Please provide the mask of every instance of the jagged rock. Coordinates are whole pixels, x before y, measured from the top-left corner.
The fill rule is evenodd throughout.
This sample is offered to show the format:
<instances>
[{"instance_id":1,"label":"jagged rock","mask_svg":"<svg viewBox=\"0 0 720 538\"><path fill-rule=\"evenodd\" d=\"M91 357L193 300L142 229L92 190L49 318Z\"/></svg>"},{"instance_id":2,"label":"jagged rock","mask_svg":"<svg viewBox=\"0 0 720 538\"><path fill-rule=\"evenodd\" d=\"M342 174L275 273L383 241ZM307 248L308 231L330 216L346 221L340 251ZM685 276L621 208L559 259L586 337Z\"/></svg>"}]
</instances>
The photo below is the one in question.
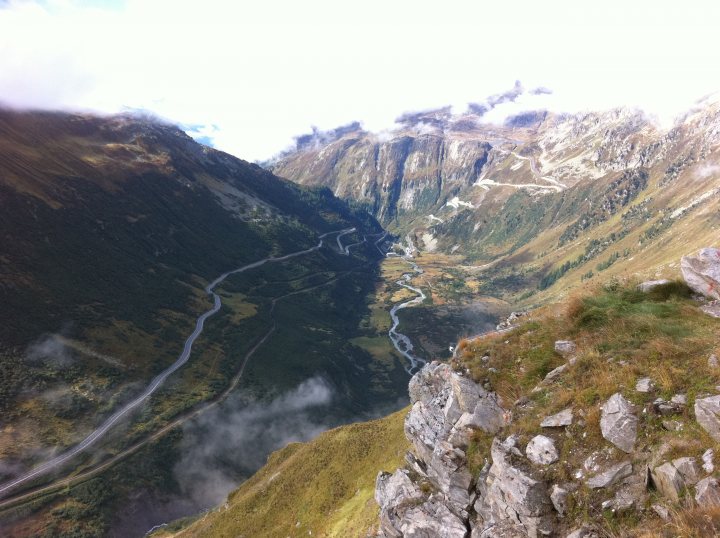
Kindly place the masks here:
<instances>
[{"instance_id":1,"label":"jagged rock","mask_svg":"<svg viewBox=\"0 0 720 538\"><path fill-rule=\"evenodd\" d=\"M656 514L664 521L670 521L670 511L665 506L658 504L653 504L651 507Z\"/></svg>"},{"instance_id":2,"label":"jagged rock","mask_svg":"<svg viewBox=\"0 0 720 538\"><path fill-rule=\"evenodd\" d=\"M684 394L675 394L671 399L671 403L678 405L683 407L687 405L687 396Z\"/></svg>"},{"instance_id":3,"label":"jagged rock","mask_svg":"<svg viewBox=\"0 0 720 538\"><path fill-rule=\"evenodd\" d=\"M453 372L451 368L446 364L442 364L438 362L431 362L425 366L411 378L408 388L411 404L421 401L427 404L440 393L447 384L450 376Z\"/></svg>"},{"instance_id":4,"label":"jagged rock","mask_svg":"<svg viewBox=\"0 0 720 538\"><path fill-rule=\"evenodd\" d=\"M625 480L620 488L616 491L615 496L611 499L602 503L602 508L610 510L614 512L619 513L634 509L636 510L642 507L647 497L645 484L642 478L636 480L640 477L630 477L629 481Z\"/></svg>"},{"instance_id":5,"label":"jagged rock","mask_svg":"<svg viewBox=\"0 0 720 538\"><path fill-rule=\"evenodd\" d=\"M586 484L592 489L596 489L608 487L629 476L632 474L632 465L630 461L624 461L613 466L587 480Z\"/></svg>"},{"instance_id":6,"label":"jagged rock","mask_svg":"<svg viewBox=\"0 0 720 538\"><path fill-rule=\"evenodd\" d=\"M568 408L554 415L545 418L541 423L541 427L563 427L568 426L572 424L573 417L572 412L572 408Z\"/></svg>"},{"instance_id":7,"label":"jagged rock","mask_svg":"<svg viewBox=\"0 0 720 538\"><path fill-rule=\"evenodd\" d=\"M661 422L664 429L668 431L678 432L683 429L683 424L676 420L666 420Z\"/></svg>"},{"instance_id":8,"label":"jagged rock","mask_svg":"<svg viewBox=\"0 0 720 538\"><path fill-rule=\"evenodd\" d=\"M472 503L472 475L468 469L466 455L462 450L455 448L448 442L441 441L436 446L433 452L432 458L427 465L427 475L430 479L444 495L449 509L458 515L466 517L466 511Z\"/></svg>"},{"instance_id":9,"label":"jagged rock","mask_svg":"<svg viewBox=\"0 0 720 538\"><path fill-rule=\"evenodd\" d=\"M475 421L471 413L464 413L452 428L448 437L448 441L452 446L464 449L469 445L475 425Z\"/></svg>"},{"instance_id":10,"label":"jagged rock","mask_svg":"<svg viewBox=\"0 0 720 538\"><path fill-rule=\"evenodd\" d=\"M421 476L427 476L427 467L425 463L416 457L414 453L408 450L405 455L405 461L408 468L416 473Z\"/></svg>"},{"instance_id":11,"label":"jagged rock","mask_svg":"<svg viewBox=\"0 0 720 538\"><path fill-rule=\"evenodd\" d=\"M513 327L517 324L518 319L527 315L529 313L526 311L520 311L518 312L513 312L502 322L496 326L496 331L504 331L509 329Z\"/></svg>"},{"instance_id":12,"label":"jagged rock","mask_svg":"<svg viewBox=\"0 0 720 538\"><path fill-rule=\"evenodd\" d=\"M575 342L562 340L560 341L556 341L554 347L555 351L560 354L564 356L574 354L577 348Z\"/></svg>"},{"instance_id":13,"label":"jagged rock","mask_svg":"<svg viewBox=\"0 0 720 538\"><path fill-rule=\"evenodd\" d=\"M720 442L720 396L714 396L695 400L694 410L697 422L703 427L714 440Z\"/></svg>"},{"instance_id":14,"label":"jagged rock","mask_svg":"<svg viewBox=\"0 0 720 538\"><path fill-rule=\"evenodd\" d=\"M700 310L709 315L716 318L720 318L720 301L716 300L708 303L704 305L700 306Z\"/></svg>"},{"instance_id":15,"label":"jagged rock","mask_svg":"<svg viewBox=\"0 0 720 538\"><path fill-rule=\"evenodd\" d=\"M486 391L473 381L454 372L449 375L449 382L452 390L452 394L457 401L458 406L461 412L473 412L480 399L486 396Z\"/></svg>"},{"instance_id":16,"label":"jagged rock","mask_svg":"<svg viewBox=\"0 0 720 538\"><path fill-rule=\"evenodd\" d=\"M404 514L399 526L402 538L466 538L468 534L464 521L451 512L443 503L432 499L422 504L409 508Z\"/></svg>"},{"instance_id":17,"label":"jagged rock","mask_svg":"<svg viewBox=\"0 0 720 538\"><path fill-rule=\"evenodd\" d=\"M491 447L492 465L478 483L479 496L474 508L478 515L477 536L497 536L495 527L502 528L508 524L515 525L518 536L535 536L553 533L555 516L547 485L544 481L536 479L520 468L514 465L512 460L514 453L507 445L495 439ZM483 534L486 530L493 528L493 534Z\"/></svg>"},{"instance_id":18,"label":"jagged rock","mask_svg":"<svg viewBox=\"0 0 720 538\"><path fill-rule=\"evenodd\" d=\"M702 458L703 463L702 467L705 472L709 474L714 471L714 465L713 461L714 457L714 449L708 449L703 453Z\"/></svg>"},{"instance_id":19,"label":"jagged rock","mask_svg":"<svg viewBox=\"0 0 720 538\"><path fill-rule=\"evenodd\" d=\"M667 462L653 469L651 473L652 479L655 486L662 495L676 502L679 501L680 495L685 486L683 478L680 472L671 463Z\"/></svg>"},{"instance_id":20,"label":"jagged rock","mask_svg":"<svg viewBox=\"0 0 720 538\"><path fill-rule=\"evenodd\" d=\"M660 286L671 283L671 281L667 279L661 279L659 280L647 281L640 284L637 287L639 290L646 293Z\"/></svg>"},{"instance_id":21,"label":"jagged rock","mask_svg":"<svg viewBox=\"0 0 720 538\"><path fill-rule=\"evenodd\" d=\"M467 445L472 428L477 428L490 433L496 433L509 422L510 416L501 406L496 394L490 393L469 379L453 371L449 365L434 362L427 365L411 379L409 392L413 405L405 421L405 433L421 459L427 462L431 460L434 447L439 439L450 439L454 445L463 448Z\"/></svg>"},{"instance_id":22,"label":"jagged rock","mask_svg":"<svg viewBox=\"0 0 720 538\"><path fill-rule=\"evenodd\" d=\"M558 453L556 448L552 439L542 435L537 435L529 441L526 447L526 455L531 462L540 465L548 465L553 463L558 460Z\"/></svg>"},{"instance_id":23,"label":"jagged rock","mask_svg":"<svg viewBox=\"0 0 720 538\"><path fill-rule=\"evenodd\" d=\"M417 401L412 407L405 420L404 427L405 435L411 442L419 458L424 461L430 461L433 448L439 439L445 438L449 433L452 427L451 425L446 432L447 424L442 420L443 414L437 405L426 405L421 401Z\"/></svg>"},{"instance_id":24,"label":"jagged rock","mask_svg":"<svg viewBox=\"0 0 720 538\"><path fill-rule=\"evenodd\" d=\"M657 398L653 403L653 407L656 412L663 416L668 416L678 414L682 412L685 406L681 403L670 401L665 400L661 398Z\"/></svg>"},{"instance_id":25,"label":"jagged rock","mask_svg":"<svg viewBox=\"0 0 720 538\"><path fill-rule=\"evenodd\" d=\"M404 470L399 470L392 474L380 471L376 480L375 499L380 508L380 528L384 536L388 538L402 538L402 533L398 530L404 513L403 508L408 505L416 504L424 500L425 496L417 485L412 481Z\"/></svg>"},{"instance_id":26,"label":"jagged rock","mask_svg":"<svg viewBox=\"0 0 720 538\"><path fill-rule=\"evenodd\" d=\"M684 256L681 260L681 272L688 286L698 293L716 300L720 299L720 249L714 248L703 248L694 256Z\"/></svg>"},{"instance_id":27,"label":"jagged rock","mask_svg":"<svg viewBox=\"0 0 720 538\"><path fill-rule=\"evenodd\" d=\"M720 365L718 358L715 354L711 354L708 359L708 367L713 368L718 368Z\"/></svg>"},{"instance_id":28,"label":"jagged rock","mask_svg":"<svg viewBox=\"0 0 720 538\"><path fill-rule=\"evenodd\" d=\"M684 457L683 458L679 458L672 461L673 466L677 469L682 477L685 484L688 485L695 485L701 478L701 471L694 457Z\"/></svg>"},{"instance_id":29,"label":"jagged rock","mask_svg":"<svg viewBox=\"0 0 720 538\"><path fill-rule=\"evenodd\" d=\"M472 412L472 426L476 427L488 433L495 434L510 422L510 413L503 409L496 394L486 392L483 388L484 395L479 400Z\"/></svg>"},{"instance_id":30,"label":"jagged rock","mask_svg":"<svg viewBox=\"0 0 720 538\"><path fill-rule=\"evenodd\" d=\"M551 501L555 509L560 516L564 516L566 512L568 507L567 503L569 492L567 489L556 484L552 487L550 495Z\"/></svg>"},{"instance_id":31,"label":"jagged rock","mask_svg":"<svg viewBox=\"0 0 720 538\"><path fill-rule=\"evenodd\" d=\"M569 364L564 364L552 370L546 375L543 381L545 382L549 382L553 381L559 377L567 368Z\"/></svg>"},{"instance_id":32,"label":"jagged rock","mask_svg":"<svg viewBox=\"0 0 720 538\"><path fill-rule=\"evenodd\" d=\"M711 507L720 506L720 482L716 479L712 477L707 477L697 483L696 488L695 500L700 507Z\"/></svg>"},{"instance_id":33,"label":"jagged rock","mask_svg":"<svg viewBox=\"0 0 720 538\"><path fill-rule=\"evenodd\" d=\"M634 413L634 407L620 393L616 393L601 407L602 412L600 424L603 437L625 452L629 453L632 452L637 435L638 420Z\"/></svg>"},{"instance_id":34,"label":"jagged rock","mask_svg":"<svg viewBox=\"0 0 720 538\"><path fill-rule=\"evenodd\" d=\"M636 384L635 391L643 393L647 393L651 392L654 388L654 384L649 377L645 377L638 380Z\"/></svg>"}]
</instances>

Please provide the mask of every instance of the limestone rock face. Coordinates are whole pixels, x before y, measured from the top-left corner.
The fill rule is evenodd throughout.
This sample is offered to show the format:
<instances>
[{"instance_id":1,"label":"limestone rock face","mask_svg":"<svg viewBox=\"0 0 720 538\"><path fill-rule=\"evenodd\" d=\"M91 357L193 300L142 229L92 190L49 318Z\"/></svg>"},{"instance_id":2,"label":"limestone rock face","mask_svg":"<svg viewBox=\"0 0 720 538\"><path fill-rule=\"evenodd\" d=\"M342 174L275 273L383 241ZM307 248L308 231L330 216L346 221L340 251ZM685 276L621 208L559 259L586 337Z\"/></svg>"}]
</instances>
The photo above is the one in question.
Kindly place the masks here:
<instances>
[{"instance_id":1,"label":"limestone rock face","mask_svg":"<svg viewBox=\"0 0 720 538\"><path fill-rule=\"evenodd\" d=\"M703 248L695 256L684 256L681 260L681 269L683 277L690 288L700 294L716 300L720 300L720 249L716 248Z\"/></svg>"},{"instance_id":2,"label":"limestone rock face","mask_svg":"<svg viewBox=\"0 0 720 538\"><path fill-rule=\"evenodd\" d=\"M496 438L493 442L491 450L492 464L487 474L478 485L479 498L475 505L475 509L478 515L477 527L485 529L510 526L520 527L518 535L531 537L551 534L555 524L555 513L548 489L548 485L544 481L533 478L529 473L513 463L514 452L511 445L501 442ZM480 536L484 536L481 531Z\"/></svg>"},{"instance_id":3,"label":"limestone rock face","mask_svg":"<svg viewBox=\"0 0 720 538\"><path fill-rule=\"evenodd\" d=\"M697 422L705 429L714 440L720 442L720 396L714 396L695 400L694 410Z\"/></svg>"},{"instance_id":4,"label":"limestone rock face","mask_svg":"<svg viewBox=\"0 0 720 538\"><path fill-rule=\"evenodd\" d=\"M424 461L429 462L432 458L433 451L439 440L446 439L452 434L452 439L461 447L467 444L470 431L475 428L491 433L499 431L507 422L507 412L502 408L496 395L486 391L479 385L455 372L446 364L434 362L426 366L412 378L409 389L412 408L405 422L405 433L418 454Z\"/></svg>"},{"instance_id":5,"label":"limestone rock face","mask_svg":"<svg viewBox=\"0 0 720 538\"><path fill-rule=\"evenodd\" d=\"M376 479L375 500L381 508L380 513L380 530L386 538L401 538L402 536L398 529L404 514L402 507L408 504L421 502L425 497L417 485L409 478L408 473L401 469L392 474L381 472Z\"/></svg>"},{"instance_id":6,"label":"limestone rock face","mask_svg":"<svg viewBox=\"0 0 720 538\"><path fill-rule=\"evenodd\" d=\"M380 507L381 533L387 538L429 538L434 537L465 538L470 530L469 522L470 512L476 497L475 481L468 467L466 451L474 430L495 433L506 425L509 415L501 406L499 398L471 380L453 371L449 365L434 362L427 365L412 378L409 389L412 407L405 420L405 433L413 448L406 459L408 470L398 470L394 474L380 473L376 483L376 500Z\"/></svg>"},{"instance_id":7,"label":"limestone rock face","mask_svg":"<svg viewBox=\"0 0 720 538\"><path fill-rule=\"evenodd\" d=\"M450 509L454 512L466 516L466 511L472 503L471 488L473 482L471 474L467 466L465 454L462 450L455 448L447 441L440 441L436 446L433 452L432 458L427 467L427 475L437 486L440 491L444 494Z\"/></svg>"},{"instance_id":8,"label":"limestone rock face","mask_svg":"<svg viewBox=\"0 0 720 538\"><path fill-rule=\"evenodd\" d=\"M602 407L602 412L600 424L603 437L625 452L629 453L633 451L637 435L638 420L634 413L634 407L619 393L615 393Z\"/></svg>"},{"instance_id":9,"label":"limestone rock face","mask_svg":"<svg viewBox=\"0 0 720 538\"><path fill-rule=\"evenodd\" d=\"M468 534L467 528L462 520L451 512L443 503L431 500L407 510L399 526L403 538L466 538Z\"/></svg>"},{"instance_id":10,"label":"limestone rock face","mask_svg":"<svg viewBox=\"0 0 720 538\"><path fill-rule=\"evenodd\" d=\"M701 479L701 470L695 458L689 457L684 457L673 460L672 465L678 470L682 477L685 484L688 485L694 485Z\"/></svg>"}]
</instances>

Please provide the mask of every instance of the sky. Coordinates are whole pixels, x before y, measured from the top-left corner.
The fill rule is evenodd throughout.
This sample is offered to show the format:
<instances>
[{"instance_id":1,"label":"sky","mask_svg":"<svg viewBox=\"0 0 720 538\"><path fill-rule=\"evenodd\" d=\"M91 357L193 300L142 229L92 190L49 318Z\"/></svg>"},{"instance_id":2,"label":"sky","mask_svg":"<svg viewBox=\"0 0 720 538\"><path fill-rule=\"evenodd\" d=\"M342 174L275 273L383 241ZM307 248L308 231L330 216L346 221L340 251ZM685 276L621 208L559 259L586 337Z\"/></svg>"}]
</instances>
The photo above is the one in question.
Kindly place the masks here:
<instances>
[{"instance_id":1,"label":"sky","mask_svg":"<svg viewBox=\"0 0 720 538\"><path fill-rule=\"evenodd\" d=\"M291 145L295 136L310 131L311 125L326 130L355 120L374 131L390 128L402 112L452 105L456 111L512 87L517 79L527 88L547 87L553 94L525 95L512 105L512 112L536 108L570 112L623 106L640 107L665 124L704 95L720 90L720 47L717 43L720 2L713 0L657 1L606 0L602 2L555 1L367 0L352 2L308 0L219 1L151 0L0 0L0 103L19 108L82 110L110 113L139 108L187 127L194 135L246 160L264 160ZM497 121L511 110L497 111Z\"/></svg>"}]
</instances>

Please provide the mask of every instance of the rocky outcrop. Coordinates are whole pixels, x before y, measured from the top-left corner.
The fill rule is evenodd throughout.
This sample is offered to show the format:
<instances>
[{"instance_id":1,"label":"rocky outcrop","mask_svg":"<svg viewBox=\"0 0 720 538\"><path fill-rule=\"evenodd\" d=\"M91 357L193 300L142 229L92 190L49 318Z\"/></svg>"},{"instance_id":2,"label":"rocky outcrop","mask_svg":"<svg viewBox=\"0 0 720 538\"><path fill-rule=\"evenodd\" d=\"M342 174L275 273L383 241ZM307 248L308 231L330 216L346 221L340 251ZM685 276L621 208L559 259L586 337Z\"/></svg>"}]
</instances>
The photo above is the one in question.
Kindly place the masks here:
<instances>
[{"instance_id":1,"label":"rocky outcrop","mask_svg":"<svg viewBox=\"0 0 720 538\"><path fill-rule=\"evenodd\" d=\"M491 450L492 465L487 473L478 484L478 499L475 504L477 519L475 527L483 529L476 536L485 536L485 531L491 531L495 535L502 529L515 531L515 536L528 536L533 537L552 534L556 515L550 496L548 484L533 477L531 473L522 467L522 462L515 462L519 453L511 437L504 442L494 439Z\"/></svg>"},{"instance_id":2,"label":"rocky outcrop","mask_svg":"<svg viewBox=\"0 0 720 538\"><path fill-rule=\"evenodd\" d=\"M412 446L406 466L392 474L382 473L377 477L376 499L380 507L380 536L387 538L421 537L518 538L547 536L598 535L598 528L581 527L568 516L581 507L594 513L646 512L650 507L650 488L666 500L652 506L658 517L673 518L673 507L686 503L693 496L700 507L720 506L720 482L711 475L715 469L712 448L701 456L668 458L669 454L679 455L672 440L648 450L647 446L636 447L641 427L636 407L617 391L599 407L599 424L592 427L588 410L568 408L541 420L542 414L537 412L531 421L518 422L515 435L506 434L512 418L498 396L444 364L433 361L416 374L410 383L411 409L405 420L405 433ZM644 399L643 413L659 422L666 415L682 414L685 422L689 397L683 392L666 400L654 397L655 386L650 377L639 377L633 398ZM720 395L695 400L695 412L698 423L720 442ZM480 472L472 469L467 455L486 445L484 466ZM521 397L515 404L519 416L540 401ZM559 341L555 351L569 357L577 352L571 342ZM591 427L610 443L601 448L592 445ZM649 419L643 418L643 429Z\"/></svg>"},{"instance_id":3,"label":"rocky outcrop","mask_svg":"<svg viewBox=\"0 0 720 538\"><path fill-rule=\"evenodd\" d=\"M469 470L466 452L474 431L494 435L509 423L510 415L502 406L498 397L444 364L432 362L414 376L410 384L411 409L405 421L405 432L413 448L407 469L401 469L392 474L380 472L376 486L376 500L380 506L381 534L387 538L432 536L463 537L470 532L475 536L524 536L537 536L552 533L557 513L550 496L550 487L542 478L534 475L531 463L517 448L517 438L511 437L502 442L497 437L493 442L485 470L476 479ZM532 441L527 449L532 458L547 464L557 460L557 451L552 440L542 435Z\"/></svg>"},{"instance_id":4,"label":"rocky outcrop","mask_svg":"<svg viewBox=\"0 0 720 538\"><path fill-rule=\"evenodd\" d=\"M716 300L720 300L720 249L716 248L703 248L695 256L684 256L681 260L681 267L682 275L689 287L699 294Z\"/></svg>"}]
</instances>

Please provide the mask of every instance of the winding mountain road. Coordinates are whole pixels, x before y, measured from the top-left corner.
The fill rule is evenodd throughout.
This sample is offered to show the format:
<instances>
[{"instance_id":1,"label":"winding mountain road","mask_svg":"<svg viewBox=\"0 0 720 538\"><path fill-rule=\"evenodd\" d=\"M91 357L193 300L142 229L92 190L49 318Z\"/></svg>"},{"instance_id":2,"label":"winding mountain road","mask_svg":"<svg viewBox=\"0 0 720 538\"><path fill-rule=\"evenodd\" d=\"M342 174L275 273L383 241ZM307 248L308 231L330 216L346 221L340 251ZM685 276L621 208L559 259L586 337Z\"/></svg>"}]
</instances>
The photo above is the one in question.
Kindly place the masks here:
<instances>
[{"instance_id":1,"label":"winding mountain road","mask_svg":"<svg viewBox=\"0 0 720 538\"><path fill-rule=\"evenodd\" d=\"M267 263L275 263L311 253L322 248L325 237L337 233L342 235L353 232L355 228L351 228L326 233L319 236L320 240L316 246L279 257L269 257L246 265L223 274L206 286L205 291L212 297L213 305L209 310L201 314L197 319L194 330L185 342L183 350L174 363L155 377L141 394L115 412L110 417L78 444L59 455L35 467L26 473L0 485L0 497L20 485L58 468L77 455L83 452L107 434L110 429L144 402L165 382L167 378L185 364L190 356L193 344L203 331L205 322L210 317L219 311L222 305L221 297L213 290L229 276L262 266ZM250 355L266 341L275 328L274 326L251 351ZM342 252L342 244L338 241ZM273 300L273 309L276 304Z\"/></svg>"}]
</instances>

